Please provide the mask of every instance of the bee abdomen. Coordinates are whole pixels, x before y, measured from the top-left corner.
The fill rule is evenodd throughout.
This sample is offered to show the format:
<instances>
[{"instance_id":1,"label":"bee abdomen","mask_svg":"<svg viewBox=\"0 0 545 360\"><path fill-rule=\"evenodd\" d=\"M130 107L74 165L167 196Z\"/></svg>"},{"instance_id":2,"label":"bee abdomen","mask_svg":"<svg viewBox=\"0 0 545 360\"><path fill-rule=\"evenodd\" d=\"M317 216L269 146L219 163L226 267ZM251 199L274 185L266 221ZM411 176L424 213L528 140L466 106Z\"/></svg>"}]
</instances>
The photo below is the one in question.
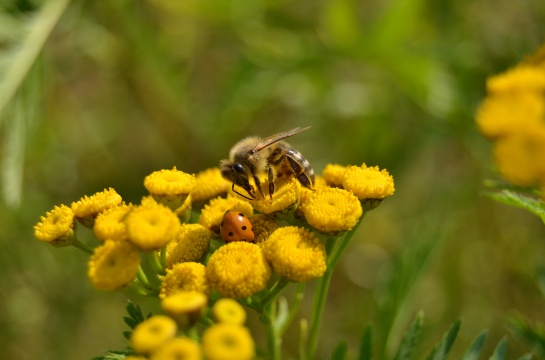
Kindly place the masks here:
<instances>
[{"instance_id":1,"label":"bee abdomen","mask_svg":"<svg viewBox=\"0 0 545 360\"><path fill-rule=\"evenodd\" d=\"M315 181L314 171L309 162L300 152L293 148L289 148L286 152L287 157L295 176L301 184L306 187L311 188Z\"/></svg>"}]
</instances>

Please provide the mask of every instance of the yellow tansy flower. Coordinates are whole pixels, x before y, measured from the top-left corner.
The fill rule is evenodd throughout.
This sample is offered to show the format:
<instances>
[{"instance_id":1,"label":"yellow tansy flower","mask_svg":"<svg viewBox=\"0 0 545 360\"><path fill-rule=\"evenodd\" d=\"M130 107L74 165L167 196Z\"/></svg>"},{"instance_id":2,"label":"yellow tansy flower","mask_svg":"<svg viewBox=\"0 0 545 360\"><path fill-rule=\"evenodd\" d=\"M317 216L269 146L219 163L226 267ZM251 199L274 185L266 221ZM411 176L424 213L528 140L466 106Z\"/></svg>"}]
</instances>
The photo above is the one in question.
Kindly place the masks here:
<instances>
[{"instance_id":1,"label":"yellow tansy flower","mask_svg":"<svg viewBox=\"0 0 545 360\"><path fill-rule=\"evenodd\" d=\"M220 247L214 252L209 259L206 269L208 279L212 288L219 292L223 296L234 298L244 298L248 297L264 288L271 275L271 269L260 247L254 244L245 242L233 242Z\"/></svg>"},{"instance_id":2,"label":"yellow tansy flower","mask_svg":"<svg viewBox=\"0 0 545 360\"><path fill-rule=\"evenodd\" d=\"M514 184L524 186L531 186L540 183L545 183L545 128L541 131L523 136L518 136L514 135L503 138L497 140L494 146L494 156L500 172L505 179Z\"/></svg>"},{"instance_id":3,"label":"yellow tansy flower","mask_svg":"<svg viewBox=\"0 0 545 360\"><path fill-rule=\"evenodd\" d=\"M342 185L344 189L350 191L361 200L370 199L382 199L393 194L395 190L393 178L385 169L379 170L378 166L372 167L368 167L364 164L361 166L352 166L348 167L343 178Z\"/></svg>"},{"instance_id":4,"label":"yellow tansy flower","mask_svg":"<svg viewBox=\"0 0 545 360\"><path fill-rule=\"evenodd\" d=\"M201 360L202 358L201 350L199 344L192 340L184 337L180 337L170 341L162 346L151 354L150 360Z\"/></svg>"},{"instance_id":5,"label":"yellow tansy flower","mask_svg":"<svg viewBox=\"0 0 545 360\"><path fill-rule=\"evenodd\" d=\"M259 194L257 199L251 201L251 203L257 211L264 214L271 215L281 214L286 215L294 212L299 203L299 199L301 191L301 184L294 178L288 178L284 179L279 179L275 181L275 191L272 197L272 203L268 191L268 180L262 184L263 193L266 195L262 198Z\"/></svg>"},{"instance_id":6,"label":"yellow tansy flower","mask_svg":"<svg viewBox=\"0 0 545 360\"><path fill-rule=\"evenodd\" d=\"M259 245L262 245L266 240L279 226L272 218L266 215L262 214L256 214L249 217L253 227L254 237L254 242Z\"/></svg>"},{"instance_id":7,"label":"yellow tansy flower","mask_svg":"<svg viewBox=\"0 0 545 360\"><path fill-rule=\"evenodd\" d=\"M323 243L311 232L307 229L290 226L280 228L271 235L264 246L264 252L267 259L272 265L276 272L294 282L304 282L314 278L321 277L326 270L326 252Z\"/></svg>"},{"instance_id":8,"label":"yellow tansy flower","mask_svg":"<svg viewBox=\"0 0 545 360\"><path fill-rule=\"evenodd\" d=\"M175 166L172 170L162 170L154 172L146 177L144 181L144 185L156 201L168 207L172 210L175 210L183 205L188 195L194 188L196 184L195 175L185 173L177 170Z\"/></svg>"},{"instance_id":9,"label":"yellow tansy flower","mask_svg":"<svg viewBox=\"0 0 545 360\"><path fill-rule=\"evenodd\" d=\"M140 249L146 251L157 250L161 248L176 237L180 228L180 222L177 216L168 208L162 205L149 200L143 200L142 205L134 207L127 215L125 222L127 230L128 239Z\"/></svg>"},{"instance_id":10,"label":"yellow tansy flower","mask_svg":"<svg viewBox=\"0 0 545 360\"><path fill-rule=\"evenodd\" d=\"M112 188L110 188L101 192L98 192L89 197L85 196L76 202L70 204L76 218L85 226L89 228L93 228L94 221L97 215L105 210L118 205L122 202L122 197Z\"/></svg>"},{"instance_id":11,"label":"yellow tansy flower","mask_svg":"<svg viewBox=\"0 0 545 360\"><path fill-rule=\"evenodd\" d=\"M342 189L334 188L323 188L315 190L317 191L310 196L303 209L306 221L312 226L323 233L332 234L348 230L355 226L362 214L362 207L358 198L350 192Z\"/></svg>"},{"instance_id":12,"label":"yellow tansy flower","mask_svg":"<svg viewBox=\"0 0 545 360\"><path fill-rule=\"evenodd\" d=\"M238 325L243 325L246 319L246 313L243 307L235 300L228 298L222 298L215 303L212 309L212 313L216 321L220 323L226 323Z\"/></svg>"},{"instance_id":13,"label":"yellow tansy flower","mask_svg":"<svg viewBox=\"0 0 545 360\"><path fill-rule=\"evenodd\" d=\"M231 210L236 210L248 215L253 214L253 207L247 202L229 194L226 198L218 197L212 200L206 205L204 207L199 218L198 223L211 230L216 233L219 233L221 221L226 211Z\"/></svg>"},{"instance_id":14,"label":"yellow tansy flower","mask_svg":"<svg viewBox=\"0 0 545 360\"><path fill-rule=\"evenodd\" d=\"M34 234L37 239L41 241L46 242L58 247L69 246L72 244L75 238L74 229L74 214L70 207L63 205L55 206L51 211L47 212L45 217L41 217L39 222L34 227Z\"/></svg>"},{"instance_id":15,"label":"yellow tansy flower","mask_svg":"<svg viewBox=\"0 0 545 360\"><path fill-rule=\"evenodd\" d=\"M139 356L131 355L126 357L125 356L124 360L147 360L147 358L142 356Z\"/></svg>"},{"instance_id":16,"label":"yellow tansy flower","mask_svg":"<svg viewBox=\"0 0 545 360\"><path fill-rule=\"evenodd\" d=\"M541 92L545 90L545 68L540 67L520 65L502 74L491 77L487 81L487 89L489 93L507 93L530 92Z\"/></svg>"},{"instance_id":17,"label":"yellow tansy flower","mask_svg":"<svg viewBox=\"0 0 545 360\"><path fill-rule=\"evenodd\" d=\"M132 333L130 339L132 346L138 354L149 354L157 350L175 337L177 330L177 325L175 321L168 316L160 315L155 315L138 324Z\"/></svg>"},{"instance_id":18,"label":"yellow tansy flower","mask_svg":"<svg viewBox=\"0 0 545 360\"><path fill-rule=\"evenodd\" d=\"M507 94L490 96L483 101L477 113L476 120L478 126L483 135L493 139L503 136L522 133L531 134L537 128L544 126L545 112L545 104L542 95L538 93L533 93L525 92L518 94Z\"/></svg>"},{"instance_id":19,"label":"yellow tansy flower","mask_svg":"<svg viewBox=\"0 0 545 360\"><path fill-rule=\"evenodd\" d=\"M193 261L199 261L205 255L208 250L212 233L209 229L199 224L182 224L175 239L174 239L167 244L166 251L166 265L168 269L177 263Z\"/></svg>"},{"instance_id":20,"label":"yellow tansy flower","mask_svg":"<svg viewBox=\"0 0 545 360\"><path fill-rule=\"evenodd\" d=\"M219 168L215 167L204 170L196 175L196 185L191 194L193 203L206 201L217 196L227 193L232 184L223 178Z\"/></svg>"},{"instance_id":21,"label":"yellow tansy flower","mask_svg":"<svg viewBox=\"0 0 545 360\"><path fill-rule=\"evenodd\" d=\"M96 248L89 261L88 276L93 286L101 290L113 291L121 288L129 284L136 276L140 262L140 257L138 251L131 243L123 241L121 242L117 241L107 240L104 244Z\"/></svg>"},{"instance_id":22,"label":"yellow tansy flower","mask_svg":"<svg viewBox=\"0 0 545 360\"><path fill-rule=\"evenodd\" d=\"M97 238L102 241L109 239L118 241L127 239L127 235L126 226L124 220L127 213L132 207L132 205L121 204L121 205L108 209L98 215L95 220L93 230Z\"/></svg>"},{"instance_id":23,"label":"yellow tansy flower","mask_svg":"<svg viewBox=\"0 0 545 360\"><path fill-rule=\"evenodd\" d=\"M206 359L211 360L249 360L255 358L255 347L254 342L247 328L237 325L225 323L221 323L212 326L205 330L202 339L202 348Z\"/></svg>"},{"instance_id":24,"label":"yellow tansy flower","mask_svg":"<svg viewBox=\"0 0 545 360\"><path fill-rule=\"evenodd\" d=\"M176 320L181 327L188 327L194 325L201 316L207 305L208 299L203 293L196 291L181 291L183 292L178 292L163 299L161 303L163 310Z\"/></svg>"},{"instance_id":25,"label":"yellow tansy flower","mask_svg":"<svg viewBox=\"0 0 545 360\"><path fill-rule=\"evenodd\" d=\"M199 263L193 262L186 262L184 263L176 264L170 269L166 269L166 275L162 279L160 294L160 298L163 299L178 292L185 291L197 291L209 296L210 292L210 288L206 274L205 266Z\"/></svg>"},{"instance_id":26,"label":"yellow tansy flower","mask_svg":"<svg viewBox=\"0 0 545 360\"><path fill-rule=\"evenodd\" d=\"M341 187L344 174L346 167L342 165L338 164L327 164L324 169L322 173L322 177L329 186L337 187Z\"/></svg>"}]
</instances>

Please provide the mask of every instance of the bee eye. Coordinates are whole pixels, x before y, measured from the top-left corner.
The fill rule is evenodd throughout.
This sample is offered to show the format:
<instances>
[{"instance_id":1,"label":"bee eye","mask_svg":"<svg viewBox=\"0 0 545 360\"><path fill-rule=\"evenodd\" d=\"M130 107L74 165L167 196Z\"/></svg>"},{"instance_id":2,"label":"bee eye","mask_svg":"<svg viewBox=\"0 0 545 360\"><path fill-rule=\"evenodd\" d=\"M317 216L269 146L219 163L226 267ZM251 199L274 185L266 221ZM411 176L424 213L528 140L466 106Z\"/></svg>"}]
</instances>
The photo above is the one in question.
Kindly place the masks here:
<instances>
[{"instance_id":1,"label":"bee eye","mask_svg":"<svg viewBox=\"0 0 545 360\"><path fill-rule=\"evenodd\" d=\"M232 167L237 173L241 174L245 174L246 172L246 170L241 164L237 163L232 166Z\"/></svg>"}]
</instances>

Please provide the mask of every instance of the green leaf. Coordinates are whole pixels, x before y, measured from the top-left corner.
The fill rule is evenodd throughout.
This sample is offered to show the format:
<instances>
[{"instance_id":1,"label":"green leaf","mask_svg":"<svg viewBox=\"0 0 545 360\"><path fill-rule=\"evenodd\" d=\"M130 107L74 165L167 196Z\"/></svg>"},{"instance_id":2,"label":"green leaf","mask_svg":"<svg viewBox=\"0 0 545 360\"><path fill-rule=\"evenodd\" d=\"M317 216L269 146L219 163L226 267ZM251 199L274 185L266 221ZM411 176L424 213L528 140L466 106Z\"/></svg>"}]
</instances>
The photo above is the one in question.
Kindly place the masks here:
<instances>
[{"instance_id":1,"label":"green leaf","mask_svg":"<svg viewBox=\"0 0 545 360\"><path fill-rule=\"evenodd\" d=\"M123 335L127 340L131 340L130 339L132 332L133 331L123 331Z\"/></svg>"},{"instance_id":2,"label":"green leaf","mask_svg":"<svg viewBox=\"0 0 545 360\"><path fill-rule=\"evenodd\" d=\"M436 345L427 358L429 360L444 360L449 352L456 338L460 328L461 323L460 320L456 320L445 334L440 342Z\"/></svg>"},{"instance_id":3,"label":"green leaf","mask_svg":"<svg viewBox=\"0 0 545 360\"><path fill-rule=\"evenodd\" d=\"M372 358L372 328L371 324L368 324L365 328L361 340L360 346L360 350L358 360L371 360Z\"/></svg>"},{"instance_id":4,"label":"green leaf","mask_svg":"<svg viewBox=\"0 0 545 360\"><path fill-rule=\"evenodd\" d=\"M332 352L331 360L344 360L346 357L347 348L347 344L344 340L340 342L339 342Z\"/></svg>"},{"instance_id":5,"label":"green leaf","mask_svg":"<svg viewBox=\"0 0 545 360\"><path fill-rule=\"evenodd\" d=\"M521 314L515 316L510 319L510 328L515 337L533 347L537 354L541 356L545 356L545 326L541 323L532 323Z\"/></svg>"},{"instance_id":6,"label":"green leaf","mask_svg":"<svg viewBox=\"0 0 545 360\"><path fill-rule=\"evenodd\" d=\"M122 351L110 350L104 356L100 356L92 358L91 360L124 360L127 356L131 355L131 351Z\"/></svg>"},{"instance_id":7,"label":"green leaf","mask_svg":"<svg viewBox=\"0 0 545 360\"><path fill-rule=\"evenodd\" d=\"M498 344L494 351L494 352L490 358L490 360L501 360L505 359L505 357L507 346L507 337L504 337Z\"/></svg>"},{"instance_id":8,"label":"green leaf","mask_svg":"<svg viewBox=\"0 0 545 360\"><path fill-rule=\"evenodd\" d=\"M541 218L541 219L545 224L545 204L540 200L532 197L524 196L513 191L505 189L499 192L485 192L485 195L492 199L505 204L516 207L522 208L528 211Z\"/></svg>"},{"instance_id":9,"label":"green leaf","mask_svg":"<svg viewBox=\"0 0 545 360\"><path fill-rule=\"evenodd\" d=\"M394 360L407 360L411 357L413 349L417 342L420 335L423 323L423 313L419 312L414 320L411 324L408 330L403 338L396 355Z\"/></svg>"},{"instance_id":10,"label":"green leaf","mask_svg":"<svg viewBox=\"0 0 545 360\"><path fill-rule=\"evenodd\" d=\"M145 320L144 316L141 309L139 305L136 305L129 300L128 300L126 304L126 309L131 318L137 323L133 326L135 326L139 323ZM151 315L151 312L148 316L148 319Z\"/></svg>"},{"instance_id":11,"label":"green leaf","mask_svg":"<svg viewBox=\"0 0 545 360\"><path fill-rule=\"evenodd\" d=\"M124 322L132 329L134 329L137 324L138 324L133 318L129 317L123 317Z\"/></svg>"},{"instance_id":12,"label":"green leaf","mask_svg":"<svg viewBox=\"0 0 545 360\"><path fill-rule=\"evenodd\" d=\"M527 354L523 355L523 356L518 359L520 360L531 360L533 359L533 355L531 354Z\"/></svg>"},{"instance_id":13,"label":"green leaf","mask_svg":"<svg viewBox=\"0 0 545 360\"><path fill-rule=\"evenodd\" d=\"M477 337L470 346L464 355L463 359L461 360L478 360L480 354L485 343L486 339L488 335L488 331L487 330L483 330Z\"/></svg>"}]
</instances>

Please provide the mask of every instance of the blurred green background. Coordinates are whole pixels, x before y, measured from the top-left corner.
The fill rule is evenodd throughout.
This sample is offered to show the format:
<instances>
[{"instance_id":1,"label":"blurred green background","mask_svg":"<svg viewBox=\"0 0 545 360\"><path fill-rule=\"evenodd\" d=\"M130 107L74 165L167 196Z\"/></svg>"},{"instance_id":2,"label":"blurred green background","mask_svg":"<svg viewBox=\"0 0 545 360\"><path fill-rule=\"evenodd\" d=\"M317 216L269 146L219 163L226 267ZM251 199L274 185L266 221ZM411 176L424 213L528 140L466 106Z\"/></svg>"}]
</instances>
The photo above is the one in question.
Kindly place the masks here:
<instances>
[{"instance_id":1,"label":"blurred green background","mask_svg":"<svg viewBox=\"0 0 545 360\"><path fill-rule=\"evenodd\" d=\"M368 215L334 275L318 350L320 359L326 359L337 342L344 338L353 354L366 322L374 322L377 351L390 355L407 323L421 308L425 314L424 341L416 357L421 358L457 317L463 322L452 358L459 356L483 327L491 330L485 351L489 354L502 336L508 334L507 321L515 309L537 320L545 320L544 299L534 283L535 266L545 263L545 226L532 214L492 202L481 195L483 178L496 178L488 141L477 132L473 114L485 94L485 78L508 69L540 46L544 39L545 2L541 0L442 0L329 0L307 1L279 0L159 0L137 1L0 0L0 143L2 199L0 207L0 359L87 359L127 345L120 332L127 330L121 319L127 297L142 304L144 311L157 310L157 303L130 293L104 293L93 289L86 277L87 256L72 248L56 249L33 239L33 225L56 204L71 202L111 186L128 201L138 202L145 193L143 178L153 171L174 166L191 174L218 164L234 142L248 135L267 135L300 126L313 126L289 142L309 159L318 174L327 163L380 165L394 175L397 193ZM297 358L297 325L285 339L285 358ZM508 358L515 358L530 349L510 336ZM252 332L261 346L264 339L253 319ZM301 313L309 316L310 290ZM82 238L91 240L92 234L82 231Z\"/></svg>"}]
</instances>

